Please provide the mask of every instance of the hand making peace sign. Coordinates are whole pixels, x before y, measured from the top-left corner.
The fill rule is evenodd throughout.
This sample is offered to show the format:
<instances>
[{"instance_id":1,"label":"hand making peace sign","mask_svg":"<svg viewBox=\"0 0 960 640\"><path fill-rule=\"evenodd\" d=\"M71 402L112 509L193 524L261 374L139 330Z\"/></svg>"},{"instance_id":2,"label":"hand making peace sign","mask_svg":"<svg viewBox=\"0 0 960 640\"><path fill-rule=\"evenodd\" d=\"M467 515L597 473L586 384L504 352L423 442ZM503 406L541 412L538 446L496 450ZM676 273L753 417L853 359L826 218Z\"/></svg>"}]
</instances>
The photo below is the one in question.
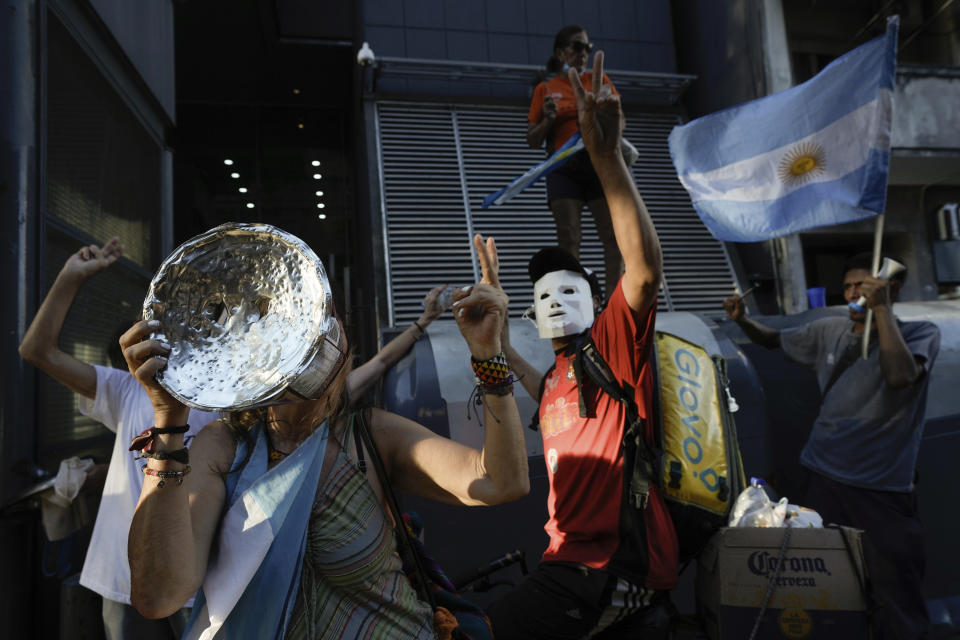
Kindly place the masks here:
<instances>
[{"instance_id":1,"label":"hand making peace sign","mask_svg":"<svg viewBox=\"0 0 960 640\"><path fill-rule=\"evenodd\" d=\"M609 84L604 83L603 67L604 63L604 53L598 50L594 56L591 92L585 90L575 69L570 69L568 74L577 104L579 127L586 148L590 154L609 152L619 149L622 134L623 118L619 96L613 93Z\"/></svg>"},{"instance_id":2,"label":"hand making peace sign","mask_svg":"<svg viewBox=\"0 0 960 640\"><path fill-rule=\"evenodd\" d=\"M453 296L454 316L461 332L473 356L479 360L489 359L501 351L500 333L507 314L508 298L500 286L498 275L499 263L494 240L491 236L485 243L482 237L478 234L473 237L482 274L481 281L468 290L455 290Z\"/></svg>"}]
</instances>

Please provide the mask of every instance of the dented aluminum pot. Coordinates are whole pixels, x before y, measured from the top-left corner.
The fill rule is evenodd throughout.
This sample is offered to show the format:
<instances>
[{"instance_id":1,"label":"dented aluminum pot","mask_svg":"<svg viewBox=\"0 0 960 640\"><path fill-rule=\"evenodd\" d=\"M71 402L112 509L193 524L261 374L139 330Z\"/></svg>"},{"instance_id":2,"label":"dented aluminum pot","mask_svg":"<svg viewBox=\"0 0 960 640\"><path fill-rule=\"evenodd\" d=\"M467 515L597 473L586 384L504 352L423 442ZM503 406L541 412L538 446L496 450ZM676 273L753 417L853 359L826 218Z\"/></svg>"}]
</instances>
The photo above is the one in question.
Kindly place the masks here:
<instances>
[{"instance_id":1,"label":"dented aluminum pot","mask_svg":"<svg viewBox=\"0 0 960 640\"><path fill-rule=\"evenodd\" d=\"M267 224L227 223L197 236L182 244L163 262L150 285L143 307L144 318L161 322L157 337L171 344L168 365L157 374L157 380L173 396L191 407L208 411L233 411L320 397L345 362L346 340L335 314L330 285L320 259L301 239Z\"/></svg>"}]
</instances>

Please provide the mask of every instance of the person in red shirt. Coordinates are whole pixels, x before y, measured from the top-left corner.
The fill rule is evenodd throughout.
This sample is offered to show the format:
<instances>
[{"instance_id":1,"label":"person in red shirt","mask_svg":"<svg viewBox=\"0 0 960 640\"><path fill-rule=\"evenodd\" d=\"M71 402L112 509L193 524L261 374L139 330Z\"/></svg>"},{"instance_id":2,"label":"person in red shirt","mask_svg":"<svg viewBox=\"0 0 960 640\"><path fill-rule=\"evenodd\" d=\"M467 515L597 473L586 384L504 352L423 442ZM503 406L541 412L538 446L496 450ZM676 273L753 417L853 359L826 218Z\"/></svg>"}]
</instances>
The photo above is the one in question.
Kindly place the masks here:
<instances>
[{"instance_id":1,"label":"person in red shirt","mask_svg":"<svg viewBox=\"0 0 960 640\"><path fill-rule=\"evenodd\" d=\"M540 250L530 261L529 270L534 286L536 321L541 338L550 339L556 353L555 366L545 378L518 354L506 336L501 339L509 364L528 392L540 401L539 418L549 485L547 534L550 542L536 571L488 609L497 640L530 639L618 638L643 626L678 578L678 544L673 525L658 487L652 483L646 504L637 509L625 497L627 469L621 447L626 417L624 407L582 376L578 383L572 352L578 336L588 333L619 383L635 389L635 402L642 419L649 417L653 391L651 351L653 343L657 295L662 276L662 257L657 233L620 152L622 121L619 97L605 84L595 90L585 90L574 70L569 77L575 96L581 133L609 205L616 241L625 260L625 269L604 309L594 321L594 311L600 300L592 296L586 272L574 256L560 247ZM593 77L602 77L603 55L596 53ZM648 442L653 437L651 421L646 424ZM581 413L580 401L588 408Z\"/></svg>"},{"instance_id":2,"label":"person in red shirt","mask_svg":"<svg viewBox=\"0 0 960 640\"><path fill-rule=\"evenodd\" d=\"M563 27L555 36L553 55L547 62L547 78L536 86L531 102L528 118L527 142L533 148L545 146L548 157L572 137L578 130L577 108L572 85L566 74L569 69L575 69L584 88L588 91L593 89L593 74L585 69L593 47L584 28L577 25ZM599 179L587 153L579 152L546 177L547 200L555 220L558 244L578 258L581 239L581 214L585 203L590 208L604 252L606 285L608 292L612 290L622 271L622 262L614 235L609 209L603 195ZM610 79L604 75L603 80L613 94L618 94Z\"/></svg>"}]
</instances>

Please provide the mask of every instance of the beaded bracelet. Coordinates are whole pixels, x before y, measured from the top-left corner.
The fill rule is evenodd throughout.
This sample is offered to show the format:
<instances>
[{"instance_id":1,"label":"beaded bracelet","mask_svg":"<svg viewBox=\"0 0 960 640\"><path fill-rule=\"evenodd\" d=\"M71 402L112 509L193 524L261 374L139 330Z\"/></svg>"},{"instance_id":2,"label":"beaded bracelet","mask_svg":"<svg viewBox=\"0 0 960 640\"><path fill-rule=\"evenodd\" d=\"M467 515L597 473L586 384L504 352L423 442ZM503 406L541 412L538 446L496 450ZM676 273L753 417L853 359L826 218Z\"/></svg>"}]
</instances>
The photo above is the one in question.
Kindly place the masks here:
<instances>
[{"instance_id":1,"label":"beaded bracelet","mask_svg":"<svg viewBox=\"0 0 960 640\"><path fill-rule=\"evenodd\" d=\"M188 464L183 470L174 471L168 470L159 470L144 466L143 469L143 474L160 478L160 480L157 487L162 489L165 486L167 478L176 478L178 486L182 485L184 476L185 476L190 472L191 468Z\"/></svg>"},{"instance_id":2,"label":"beaded bracelet","mask_svg":"<svg viewBox=\"0 0 960 640\"><path fill-rule=\"evenodd\" d=\"M145 450L134 459L139 459L146 458L160 460L171 460L187 465L189 462L189 451L186 447L171 451L161 451Z\"/></svg>"}]
</instances>

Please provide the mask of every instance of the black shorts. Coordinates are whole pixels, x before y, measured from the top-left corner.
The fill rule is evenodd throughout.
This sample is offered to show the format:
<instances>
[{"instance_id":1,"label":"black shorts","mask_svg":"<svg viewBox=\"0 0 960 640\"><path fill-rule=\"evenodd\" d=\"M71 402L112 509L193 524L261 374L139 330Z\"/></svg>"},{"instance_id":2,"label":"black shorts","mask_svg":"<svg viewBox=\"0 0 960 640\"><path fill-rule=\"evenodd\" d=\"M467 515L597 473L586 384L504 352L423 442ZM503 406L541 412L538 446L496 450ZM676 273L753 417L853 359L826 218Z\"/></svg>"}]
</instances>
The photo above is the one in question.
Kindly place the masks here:
<instances>
[{"instance_id":1,"label":"black shorts","mask_svg":"<svg viewBox=\"0 0 960 640\"><path fill-rule=\"evenodd\" d=\"M643 630L665 627L669 619L661 608L668 592L651 590L631 585L607 572L572 563L543 562L522 583L489 606L488 611L496 640L577 640L588 637L604 640L619 638L648 637Z\"/></svg>"},{"instance_id":2,"label":"black shorts","mask_svg":"<svg viewBox=\"0 0 960 640\"><path fill-rule=\"evenodd\" d=\"M557 199L573 199L588 202L603 197L602 187L588 155L584 149L573 156L563 165L546 176L547 204Z\"/></svg>"}]
</instances>

